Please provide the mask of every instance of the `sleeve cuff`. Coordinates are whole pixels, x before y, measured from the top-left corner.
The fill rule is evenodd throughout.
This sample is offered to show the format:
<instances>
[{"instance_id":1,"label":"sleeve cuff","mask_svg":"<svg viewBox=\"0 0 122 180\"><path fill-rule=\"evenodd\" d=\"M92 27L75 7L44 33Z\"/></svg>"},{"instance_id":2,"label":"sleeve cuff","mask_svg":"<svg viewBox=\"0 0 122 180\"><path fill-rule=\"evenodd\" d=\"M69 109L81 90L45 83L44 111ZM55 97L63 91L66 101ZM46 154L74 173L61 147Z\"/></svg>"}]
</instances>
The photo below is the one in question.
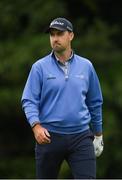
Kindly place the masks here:
<instances>
[{"instance_id":1,"label":"sleeve cuff","mask_svg":"<svg viewBox=\"0 0 122 180\"><path fill-rule=\"evenodd\" d=\"M33 126L34 128L35 124L38 124L36 123L40 124L40 119L39 121L38 117L30 117L32 118L28 120L29 123L32 128Z\"/></svg>"},{"instance_id":2,"label":"sleeve cuff","mask_svg":"<svg viewBox=\"0 0 122 180\"><path fill-rule=\"evenodd\" d=\"M98 126L97 124L97 126L93 126L92 129L94 134L101 133L102 133L102 125Z\"/></svg>"},{"instance_id":3,"label":"sleeve cuff","mask_svg":"<svg viewBox=\"0 0 122 180\"><path fill-rule=\"evenodd\" d=\"M31 124L31 128L33 128L36 124L40 124L40 122L38 121L36 121Z\"/></svg>"}]
</instances>

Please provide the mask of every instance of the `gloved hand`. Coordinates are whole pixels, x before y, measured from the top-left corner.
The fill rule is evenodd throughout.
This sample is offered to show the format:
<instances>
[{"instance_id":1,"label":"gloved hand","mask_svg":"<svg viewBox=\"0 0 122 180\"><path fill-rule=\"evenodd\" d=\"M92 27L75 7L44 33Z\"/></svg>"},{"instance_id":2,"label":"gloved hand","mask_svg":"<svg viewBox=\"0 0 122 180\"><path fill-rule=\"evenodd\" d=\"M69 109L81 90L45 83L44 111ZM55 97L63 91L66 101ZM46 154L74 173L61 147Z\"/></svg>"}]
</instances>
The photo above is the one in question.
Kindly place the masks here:
<instances>
[{"instance_id":1,"label":"gloved hand","mask_svg":"<svg viewBox=\"0 0 122 180\"><path fill-rule=\"evenodd\" d=\"M101 154L103 150L104 145L103 144L103 136L102 135L100 136L94 136L93 145L94 145L94 149L96 157L99 157Z\"/></svg>"}]
</instances>

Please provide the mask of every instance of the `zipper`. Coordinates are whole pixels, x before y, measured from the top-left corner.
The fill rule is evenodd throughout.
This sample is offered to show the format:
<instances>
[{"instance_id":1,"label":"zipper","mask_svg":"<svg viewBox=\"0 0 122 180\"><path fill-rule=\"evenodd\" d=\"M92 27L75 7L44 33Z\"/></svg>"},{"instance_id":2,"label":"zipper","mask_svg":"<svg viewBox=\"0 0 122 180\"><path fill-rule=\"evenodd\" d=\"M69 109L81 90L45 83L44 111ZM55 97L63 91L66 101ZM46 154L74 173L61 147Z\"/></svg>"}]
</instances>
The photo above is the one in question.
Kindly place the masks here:
<instances>
[{"instance_id":1,"label":"zipper","mask_svg":"<svg viewBox=\"0 0 122 180\"><path fill-rule=\"evenodd\" d=\"M66 61L64 64L59 62L57 63L59 67L63 72L65 77L65 80L68 80L69 76L69 73L70 63Z\"/></svg>"},{"instance_id":2,"label":"zipper","mask_svg":"<svg viewBox=\"0 0 122 180\"><path fill-rule=\"evenodd\" d=\"M68 80L69 76L69 63L67 62L65 62L64 67L65 80Z\"/></svg>"}]
</instances>

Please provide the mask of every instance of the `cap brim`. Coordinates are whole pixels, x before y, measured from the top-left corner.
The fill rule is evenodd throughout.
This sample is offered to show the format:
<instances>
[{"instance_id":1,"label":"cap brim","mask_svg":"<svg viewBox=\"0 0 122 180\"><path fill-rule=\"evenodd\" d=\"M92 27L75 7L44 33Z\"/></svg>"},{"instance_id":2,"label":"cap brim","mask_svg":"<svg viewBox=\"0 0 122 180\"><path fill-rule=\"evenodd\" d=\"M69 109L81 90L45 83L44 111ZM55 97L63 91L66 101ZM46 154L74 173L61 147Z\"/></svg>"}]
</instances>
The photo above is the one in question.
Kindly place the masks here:
<instances>
[{"instance_id":1,"label":"cap brim","mask_svg":"<svg viewBox=\"0 0 122 180\"><path fill-rule=\"evenodd\" d=\"M67 30L61 27L53 26L51 27L49 27L46 31L46 33L48 33L52 30L50 29L55 29L61 31L65 31Z\"/></svg>"}]
</instances>

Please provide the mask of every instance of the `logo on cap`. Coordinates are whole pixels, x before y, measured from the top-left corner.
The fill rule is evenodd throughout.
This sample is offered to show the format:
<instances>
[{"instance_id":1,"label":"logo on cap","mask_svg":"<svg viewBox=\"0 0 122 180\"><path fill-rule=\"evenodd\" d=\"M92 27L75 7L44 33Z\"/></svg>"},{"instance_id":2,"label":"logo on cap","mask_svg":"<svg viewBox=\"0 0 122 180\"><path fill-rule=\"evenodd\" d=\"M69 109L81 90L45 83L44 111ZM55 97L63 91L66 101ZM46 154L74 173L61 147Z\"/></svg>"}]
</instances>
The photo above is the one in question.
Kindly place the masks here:
<instances>
[{"instance_id":1,"label":"logo on cap","mask_svg":"<svg viewBox=\"0 0 122 180\"><path fill-rule=\"evenodd\" d=\"M51 28L52 28L62 31L66 31L67 30L73 32L73 27L71 22L64 18L57 18L55 19L51 22L49 27L46 32L50 32Z\"/></svg>"},{"instance_id":2,"label":"logo on cap","mask_svg":"<svg viewBox=\"0 0 122 180\"><path fill-rule=\"evenodd\" d=\"M62 25L63 27L64 23L63 22L55 21L53 21L50 25L50 26L57 25Z\"/></svg>"}]
</instances>

